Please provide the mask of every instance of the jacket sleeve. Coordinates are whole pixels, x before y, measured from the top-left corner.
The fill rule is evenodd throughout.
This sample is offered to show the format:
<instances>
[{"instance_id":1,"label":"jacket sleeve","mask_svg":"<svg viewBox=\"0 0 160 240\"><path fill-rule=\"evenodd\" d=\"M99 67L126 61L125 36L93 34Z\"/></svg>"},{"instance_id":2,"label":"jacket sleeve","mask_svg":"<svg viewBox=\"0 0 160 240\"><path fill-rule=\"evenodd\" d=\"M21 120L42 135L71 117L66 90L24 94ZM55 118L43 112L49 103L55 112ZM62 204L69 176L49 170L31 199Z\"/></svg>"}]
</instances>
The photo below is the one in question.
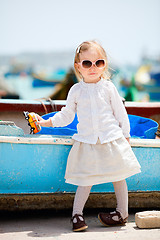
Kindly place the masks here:
<instances>
[{"instance_id":1,"label":"jacket sleeve","mask_svg":"<svg viewBox=\"0 0 160 240\"><path fill-rule=\"evenodd\" d=\"M111 100L110 98L112 109L113 109L113 113L115 117L118 122L120 127L121 127L123 134L126 138L130 137L130 125L127 113L124 105L122 101L122 99L119 94L116 88L113 83L110 83L111 85L110 91L111 95Z\"/></svg>"},{"instance_id":2,"label":"jacket sleeve","mask_svg":"<svg viewBox=\"0 0 160 240\"><path fill-rule=\"evenodd\" d=\"M75 93L76 95L74 85L70 90L68 94L66 102L66 106L64 107L57 113L52 117L51 118L52 126L55 127L61 127L66 126L71 123L74 119L76 110L76 103L75 98L76 100Z\"/></svg>"}]
</instances>

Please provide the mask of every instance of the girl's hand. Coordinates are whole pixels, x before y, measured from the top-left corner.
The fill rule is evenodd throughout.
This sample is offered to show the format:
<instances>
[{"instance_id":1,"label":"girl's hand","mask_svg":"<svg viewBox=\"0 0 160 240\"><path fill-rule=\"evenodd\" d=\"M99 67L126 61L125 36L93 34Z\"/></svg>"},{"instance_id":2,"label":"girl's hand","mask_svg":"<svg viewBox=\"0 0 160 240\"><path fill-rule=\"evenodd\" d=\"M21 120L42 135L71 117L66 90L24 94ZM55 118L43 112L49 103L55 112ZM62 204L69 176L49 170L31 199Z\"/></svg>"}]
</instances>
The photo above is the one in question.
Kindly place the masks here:
<instances>
[{"instance_id":1,"label":"girl's hand","mask_svg":"<svg viewBox=\"0 0 160 240\"><path fill-rule=\"evenodd\" d=\"M43 121L44 119L36 113L34 113L38 121ZM32 114L32 113L31 112L31 114Z\"/></svg>"},{"instance_id":2,"label":"girl's hand","mask_svg":"<svg viewBox=\"0 0 160 240\"><path fill-rule=\"evenodd\" d=\"M37 122L37 123L43 127L52 127L52 123L50 118L46 120L43 119Z\"/></svg>"},{"instance_id":3,"label":"girl's hand","mask_svg":"<svg viewBox=\"0 0 160 240\"><path fill-rule=\"evenodd\" d=\"M52 127L52 124L51 119L45 120L40 116L36 113L30 113L31 115L34 114L36 117L38 121L37 120L37 124L38 124L43 127Z\"/></svg>"}]
</instances>

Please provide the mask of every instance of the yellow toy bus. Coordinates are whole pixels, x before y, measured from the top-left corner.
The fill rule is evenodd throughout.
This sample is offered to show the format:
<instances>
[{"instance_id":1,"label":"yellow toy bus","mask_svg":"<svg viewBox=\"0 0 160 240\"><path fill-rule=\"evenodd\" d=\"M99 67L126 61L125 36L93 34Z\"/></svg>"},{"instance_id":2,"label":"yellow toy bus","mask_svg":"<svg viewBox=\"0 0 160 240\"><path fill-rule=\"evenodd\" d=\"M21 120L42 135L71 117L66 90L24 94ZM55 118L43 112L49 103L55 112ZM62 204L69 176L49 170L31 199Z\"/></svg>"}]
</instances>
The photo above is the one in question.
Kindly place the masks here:
<instances>
[{"instance_id":1,"label":"yellow toy bus","mask_svg":"<svg viewBox=\"0 0 160 240\"><path fill-rule=\"evenodd\" d=\"M35 113L31 113L24 111L23 113L25 117L25 118L28 122L28 124L30 127L30 134L32 133L34 134L40 131L41 131L41 126L38 124L37 123L38 121L36 116Z\"/></svg>"}]
</instances>

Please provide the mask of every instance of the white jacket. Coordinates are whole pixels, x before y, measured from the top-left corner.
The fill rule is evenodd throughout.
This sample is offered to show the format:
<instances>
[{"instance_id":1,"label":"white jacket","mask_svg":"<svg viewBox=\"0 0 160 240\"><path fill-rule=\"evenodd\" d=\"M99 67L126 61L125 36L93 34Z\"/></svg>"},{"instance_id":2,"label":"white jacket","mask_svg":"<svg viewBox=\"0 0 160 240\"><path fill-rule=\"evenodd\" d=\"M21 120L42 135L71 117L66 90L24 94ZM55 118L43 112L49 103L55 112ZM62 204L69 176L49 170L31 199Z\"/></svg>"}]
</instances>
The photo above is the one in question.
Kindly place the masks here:
<instances>
[{"instance_id":1,"label":"white jacket","mask_svg":"<svg viewBox=\"0 0 160 240\"><path fill-rule=\"evenodd\" d=\"M76 111L79 122L77 126L78 133L73 135L73 139L78 141L87 143L92 144L96 144L98 137L102 143L110 142L123 136L130 137L130 126L128 117L124 106L122 100L117 91L117 90L112 82L104 79L102 79L96 83L86 83L82 81L73 85L69 92L67 97L66 106L61 109L61 111L54 115L51 119L53 127L60 127L65 126L69 124L73 121Z\"/></svg>"}]
</instances>

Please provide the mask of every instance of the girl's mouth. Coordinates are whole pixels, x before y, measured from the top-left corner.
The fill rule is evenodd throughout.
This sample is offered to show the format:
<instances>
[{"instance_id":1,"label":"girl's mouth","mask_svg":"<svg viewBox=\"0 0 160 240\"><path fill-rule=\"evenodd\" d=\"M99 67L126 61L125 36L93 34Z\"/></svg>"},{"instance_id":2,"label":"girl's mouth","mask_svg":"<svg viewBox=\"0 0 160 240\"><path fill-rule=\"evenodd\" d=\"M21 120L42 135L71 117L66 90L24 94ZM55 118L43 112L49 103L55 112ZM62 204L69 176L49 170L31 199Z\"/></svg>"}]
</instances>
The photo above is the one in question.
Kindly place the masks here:
<instances>
[{"instance_id":1,"label":"girl's mouth","mask_svg":"<svg viewBox=\"0 0 160 240\"><path fill-rule=\"evenodd\" d=\"M89 73L89 75L95 75L97 73Z\"/></svg>"}]
</instances>

